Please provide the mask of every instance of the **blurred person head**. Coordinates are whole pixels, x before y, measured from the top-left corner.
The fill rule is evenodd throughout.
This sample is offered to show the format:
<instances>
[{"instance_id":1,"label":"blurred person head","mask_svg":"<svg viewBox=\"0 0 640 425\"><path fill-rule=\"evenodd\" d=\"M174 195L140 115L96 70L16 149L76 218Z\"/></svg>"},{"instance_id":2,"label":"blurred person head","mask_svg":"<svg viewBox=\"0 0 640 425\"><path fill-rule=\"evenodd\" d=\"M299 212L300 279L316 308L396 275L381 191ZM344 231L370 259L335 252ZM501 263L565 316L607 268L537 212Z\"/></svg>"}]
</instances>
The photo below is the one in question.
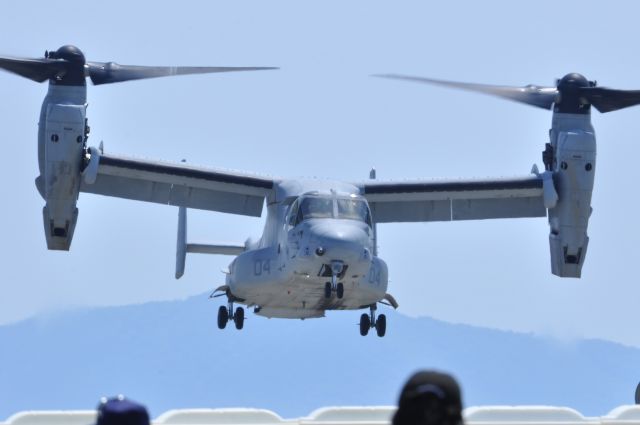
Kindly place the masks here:
<instances>
[{"instance_id":1,"label":"blurred person head","mask_svg":"<svg viewBox=\"0 0 640 425\"><path fill-rule=\"evenodd\" d=\"M393 418L393 425L463 425L461 390L456 381L451 375L434 371L420 371L411 376L401 391L397 410Z\"/></svg>"},{"instance_id":2,"label":"blurred person head","mask_svg":"<svg viewBox=\"0 0 640 425\"><path fill-rule=\"evenodd\" d=\"M100 403L97 410L97 420L96 425L150 425L149 415L145 406L128 399L121 395L113 398L103 398Z\"/></svg>"}]
</instances>

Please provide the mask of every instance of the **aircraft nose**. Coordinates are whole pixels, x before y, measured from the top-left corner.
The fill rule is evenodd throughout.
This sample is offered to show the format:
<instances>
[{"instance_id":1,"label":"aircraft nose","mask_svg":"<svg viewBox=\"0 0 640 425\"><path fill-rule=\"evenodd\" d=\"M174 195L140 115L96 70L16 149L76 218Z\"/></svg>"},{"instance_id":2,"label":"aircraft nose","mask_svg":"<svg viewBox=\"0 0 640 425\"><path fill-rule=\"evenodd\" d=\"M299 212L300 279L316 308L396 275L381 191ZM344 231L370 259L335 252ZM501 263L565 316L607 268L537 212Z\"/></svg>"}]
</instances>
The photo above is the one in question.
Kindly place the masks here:
<instances>
[{"instance_id":1,"label":"aircraft nose","mask_svg":"<svg viewBox=\"0 0 640 425\"><path fill-rule=\"evenodd\" d=\"M356 223L345 223L328 221L324 223L318 223L311 227L312 240L315 242L315 248L316 254L325 256L328 260L332 259L345 261L356 260L362 257L368 242L369 237L364 228Z\"/></svg>"}]
</instances>

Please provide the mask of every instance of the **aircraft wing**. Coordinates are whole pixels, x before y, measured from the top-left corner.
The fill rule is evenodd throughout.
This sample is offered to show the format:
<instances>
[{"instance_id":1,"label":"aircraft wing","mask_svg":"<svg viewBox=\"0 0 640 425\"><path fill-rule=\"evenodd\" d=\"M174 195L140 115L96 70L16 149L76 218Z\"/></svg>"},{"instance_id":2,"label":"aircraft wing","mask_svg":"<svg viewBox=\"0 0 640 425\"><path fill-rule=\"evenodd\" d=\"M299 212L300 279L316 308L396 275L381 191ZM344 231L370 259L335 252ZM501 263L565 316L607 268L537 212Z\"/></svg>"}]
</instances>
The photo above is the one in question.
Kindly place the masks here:
<instances>
[{"instance_id":1,"label":"aircraft wing","mask_svg":"<svg viewBox=\"0 0 640 425\"><path fill-rule=\"evenodd\" d=\"M273 179L248 174L194 166L186 163L172 163L133 158L103 153L91 147L91 158L84 172L80 190L84 192L135 200L250 216L261 216L264 200L273 187L274 183Z\"/></svg>"},{"instance_id":2,"label":"aircraft wing","mask_svg":"<svg viewBox=\"0 0 640 425\"><path fill-rule=\"evenodd\" d=\"M363 193L370 205L374 221L378 223L399 222L418 222L468 220L499 218L542 217L547 215L543 197L543 177L536 175L522 177L508 178L457 180L428 180L393 182L379 182L374 180L362 184Z\"/></svg>"}]
</instances>

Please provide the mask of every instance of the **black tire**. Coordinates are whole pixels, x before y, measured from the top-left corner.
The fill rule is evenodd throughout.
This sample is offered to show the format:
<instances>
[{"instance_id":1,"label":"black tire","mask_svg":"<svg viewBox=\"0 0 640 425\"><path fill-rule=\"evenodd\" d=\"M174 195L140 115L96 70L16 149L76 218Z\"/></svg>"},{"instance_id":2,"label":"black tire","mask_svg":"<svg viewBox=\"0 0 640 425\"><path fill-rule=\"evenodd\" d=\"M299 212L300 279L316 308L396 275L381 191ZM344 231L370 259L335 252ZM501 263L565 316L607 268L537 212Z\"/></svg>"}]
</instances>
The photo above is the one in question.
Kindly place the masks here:
<instances>
[{"instance_id":1,"label":"black tire","mask_svg":"<svg viewBox=\"0 0 640 425\"><path fill-rule=\"evenodd\" d=\"M235 312L234 319L234 321L236 329L240 330L243 328L245 316L244 315L244 310L242 307L238 307Z\"/></svg>"},{"instance_id":2,"label":"black tire","mask_svg":"<svg viewBox=\"0 0 640 425\"><path fill-rule=\"evenodd\" d=\"M365 313L363 313L360 318L360 324L359 322L360 330L360 334L365 337L368 333L370 328L371 323L369 315Z\"/></svg>"},{"instance_id":3,"label":"black tire","mask_svg":"<svg viewBox=\"0 0 640 425\"><path fill-rule=\"evenodd\" d=\"M229 314L227 308L224 306L220 306L218 312L217 324L219 329L224 329L226 326L229 318Z\"/></svg>"},{"instance_id":4,"label":"black tire","mask_svg":"<svg viewBox=\"0 0 640 425\"><path fill-rule=\"evenodd\" d=\"M343 283L338 283L336 289L336 294L338 299L342 299L344 295L344 287Z\"/></svg>"},{"instance_id":5,"label":"black tire","mask_svg":"<svg viewBox=\"0 0 640 425\"><path fill-rule=\"evenodd\" d=\"M636 389L635 396L635 400L636 404L640 404L640 383L639 383Z\"/></svg>"},{"instance_id":6,"label":"black tire","mask_svg":"<svg viewBox=\"0 0 640 425\"><path fill-rule=\"evenodd\" d=\"M326 282L325 285L324 292L325 298L329 299L330 298L331 298L332 289L331 284L330 282Z\"/></svg>"},{"instance_id":7,"label":"black tire","mask_svg":"<svg viewBox=\"0 0 640 425\"><path fill-rule=\"evenodd\" d=\"M377 335L380 337L384 337L386 332L386 317L384 314L380 314L377 318L375 327L376 329Z\"/></svg>"}]
</instances>

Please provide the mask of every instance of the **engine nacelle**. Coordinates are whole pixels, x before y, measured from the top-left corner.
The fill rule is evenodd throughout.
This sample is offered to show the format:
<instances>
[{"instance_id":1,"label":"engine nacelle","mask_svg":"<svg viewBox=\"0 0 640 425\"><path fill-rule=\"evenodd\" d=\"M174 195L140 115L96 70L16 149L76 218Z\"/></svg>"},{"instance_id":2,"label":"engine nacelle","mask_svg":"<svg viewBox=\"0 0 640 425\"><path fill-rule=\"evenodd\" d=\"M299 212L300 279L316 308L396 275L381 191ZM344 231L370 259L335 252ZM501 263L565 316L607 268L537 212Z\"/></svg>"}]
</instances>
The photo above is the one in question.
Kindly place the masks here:
<instances>
[{"instance_id":1,"label":"engine nacelle","mask_svg":"<svg viewBox=\"0 0 640 425\"><path fill-rule=\"evenodd\" d=\"M84 159L85 139L85 126L86 104L65 104L45 101L43 108L40 137L40 164L41 174L36 181L38 188L46 203L43 209L44 227L48 250L69 250L78 216L78 210L76 206L79 192Z\"/></svg>"},{"instance_id":2,"label":"engine nacelle","mask_svg":"<svg viewBox=\"0 0 640 425\"><path fill-rule=\"evenodd\" d=\"M549 237L552 274L562 277L580 277L586 255L589 239L587 235L588 222L591 212L591 199L594 182L596 151L596 143L594 133L587 116L570 119L572 126L580 128L565 131L560 128L552 130L552 145L555 149L553 165L553 178L558 198L556 205L548 210L550 233ZM583 125L575 125L577 120Z\"/></svg>"}]
</instances>

